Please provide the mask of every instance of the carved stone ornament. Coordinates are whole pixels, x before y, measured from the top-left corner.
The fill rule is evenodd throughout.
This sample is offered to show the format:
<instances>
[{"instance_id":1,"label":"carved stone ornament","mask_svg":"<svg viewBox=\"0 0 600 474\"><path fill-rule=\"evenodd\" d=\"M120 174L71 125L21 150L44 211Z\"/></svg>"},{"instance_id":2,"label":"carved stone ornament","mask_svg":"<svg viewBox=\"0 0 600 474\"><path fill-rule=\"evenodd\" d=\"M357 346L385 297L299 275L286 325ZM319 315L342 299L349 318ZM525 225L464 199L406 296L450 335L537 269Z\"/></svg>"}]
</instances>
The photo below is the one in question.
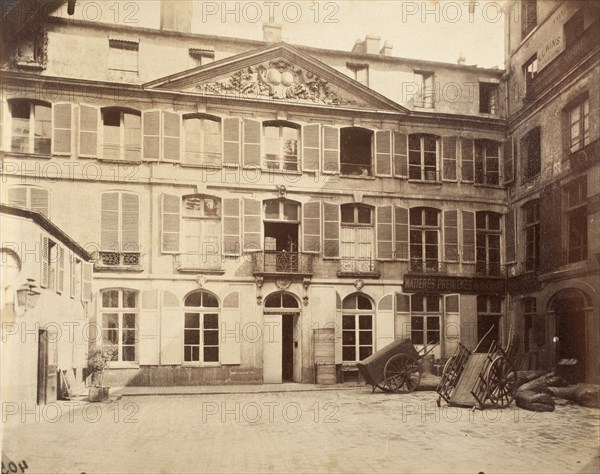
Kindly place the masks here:
<instances>
[{"instance_id":1,"label":"carved stone ornament","mask_svg":"<svg viewBox=\"0 0 600 474\"><path fill-rule=\"evenodd\" d=\"M291 284L291 280L283 278L276 280L276 285L279 289L284 290L288 288Z\"/></svg>"},{"instance_id":2,"label":"carved stone ornament","mask_svg":"<svg viewBox=\"0 0 600 474\"><path fill-rule=\"evenodd\" d=\"M198 84L195 89L203 94L226 95L248 98L267 98L277 100L284 100L307 103L315 103L327 105L344 105L349 104L358 105L355 100L342 97L337 87L313 73L295 66L283 59L278 59L255 66L250 66L239 71L224 79L209 83Z\"/></svg>"},{"instance_id":3,"label":"carved stone ornament","mask_svg":"<svg viewBox=\"0 0 600 474\"><path fill-rule=\"evenodd\" d=\"M206 285L207 281L207 277L204 275L198 275L196 279L196 281L199 287L202 288Z\"/></svg>"},{"instance_id":4,"label":"carved stone ornament","mask_svg":"<svg viewBox=\"0 0 600 474\"><path fill-rule=\"evenodd\" d=\"M361 291L365 284L364 281L365 280L359 279L355 281L354 285L358 291Z\"/></svg>"}]
</instances>

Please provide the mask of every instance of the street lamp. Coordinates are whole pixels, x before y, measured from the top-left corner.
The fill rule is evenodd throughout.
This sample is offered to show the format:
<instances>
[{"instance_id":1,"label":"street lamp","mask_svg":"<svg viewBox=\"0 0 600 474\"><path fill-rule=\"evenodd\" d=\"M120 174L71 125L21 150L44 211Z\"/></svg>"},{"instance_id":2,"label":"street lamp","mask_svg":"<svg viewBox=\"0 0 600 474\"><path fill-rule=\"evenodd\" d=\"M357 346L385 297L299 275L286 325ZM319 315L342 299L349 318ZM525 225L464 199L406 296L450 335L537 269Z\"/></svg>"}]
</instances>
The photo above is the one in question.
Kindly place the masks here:
<instances>
[{"instance_id":1,"label":"street lamp","mask_svg":"<svg viewBox=\"0 0 600 474\"><path fill-rule=\"evenodd\" d=\"M34 308L38 301L41 294L40 292L36 290L35 279L28 278L26 283L23 284L17 291L17 299L19 306L28 309Z\"/></svg>"}]
</instances>

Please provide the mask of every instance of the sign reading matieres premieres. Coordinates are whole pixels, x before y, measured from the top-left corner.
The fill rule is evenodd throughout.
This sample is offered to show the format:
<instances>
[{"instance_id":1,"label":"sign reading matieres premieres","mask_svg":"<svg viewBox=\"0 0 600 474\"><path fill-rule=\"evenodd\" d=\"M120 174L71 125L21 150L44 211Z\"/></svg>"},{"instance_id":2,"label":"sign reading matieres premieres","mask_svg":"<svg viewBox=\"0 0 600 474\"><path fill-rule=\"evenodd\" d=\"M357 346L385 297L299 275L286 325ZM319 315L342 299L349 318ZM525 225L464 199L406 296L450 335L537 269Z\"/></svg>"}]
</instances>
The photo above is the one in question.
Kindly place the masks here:
<instances>
[{"instance_id":1,"label":"sign reading matieres premieres","mask_svg":"<svg viewBox=\"0 0 600 474\"><path fill-rule=\"evenodd\" d=\"M429 291L445 293L469 293L473 294L496 293L500 294L506 292L506 286L505 279L487 278L454 277L444 276L413 276L408 275L404 276L403 292L420 292Z\"/></svg>"}]
</instances>

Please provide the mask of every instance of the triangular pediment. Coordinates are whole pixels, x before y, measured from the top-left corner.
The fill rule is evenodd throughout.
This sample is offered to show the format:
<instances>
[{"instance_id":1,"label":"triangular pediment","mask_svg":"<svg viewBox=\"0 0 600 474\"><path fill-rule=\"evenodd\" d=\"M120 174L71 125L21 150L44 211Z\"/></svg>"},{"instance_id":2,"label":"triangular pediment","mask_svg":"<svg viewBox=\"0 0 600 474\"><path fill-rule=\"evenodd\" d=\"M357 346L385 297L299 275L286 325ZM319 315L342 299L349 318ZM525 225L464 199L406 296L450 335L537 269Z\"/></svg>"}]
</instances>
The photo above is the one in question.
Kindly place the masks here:
<instances>
[{"instance_id":1,"label":"triangular pediment","mask_svg":"<svg viewBox=\"0 0 600 474\"><path fill-rule=\"evenodd\" d=\"M395 112L408 112L405 108L318 60L284 43L277 43L193 69L147 83L144 87L148 89L174 91L186 93L245 100L254 100L300 104L329 107L336 107Z\"/></svg>"}]
</instances>

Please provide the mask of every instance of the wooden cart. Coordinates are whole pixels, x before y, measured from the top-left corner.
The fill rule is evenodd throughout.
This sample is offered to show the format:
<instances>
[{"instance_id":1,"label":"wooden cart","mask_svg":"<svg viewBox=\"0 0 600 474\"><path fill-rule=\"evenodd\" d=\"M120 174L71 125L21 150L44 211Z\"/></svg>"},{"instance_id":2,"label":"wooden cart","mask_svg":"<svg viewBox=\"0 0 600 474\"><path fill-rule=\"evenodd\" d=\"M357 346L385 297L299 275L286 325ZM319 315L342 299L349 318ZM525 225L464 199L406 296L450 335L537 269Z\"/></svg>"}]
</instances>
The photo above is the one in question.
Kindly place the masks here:
<instances>
[{"instance_id":1,"label":"wooden cart","mask_svg":"<svg viewBox=\"0 0 600 474\"><path fill-rule=\"evenodd\" d=\"M416 349L410 340L392 342L379 351L358 363L357 367L363 378L373 389L378 388L387 392L405 393L414 391L420 383L422 369L420 360L435 347L435 345L422 353Z\"/></svg>"},{"instance_id":2,"label":"wooden cart","mask_svg":"<svg viewBox=\"0 0 600 474\"><path fill-rule=\"evenodd\" d=\"M512 361L505 351L493 341L487 353L473 353L460 343L455 353L445 364L441 380L436 390L439 396L437 402L440 407L442 398L451 406L479 408L483 409L485 403L488 399L493 406L500 408L508 407L514 398L516 387L516 374Z\"/></svg>"}]
</instances>

